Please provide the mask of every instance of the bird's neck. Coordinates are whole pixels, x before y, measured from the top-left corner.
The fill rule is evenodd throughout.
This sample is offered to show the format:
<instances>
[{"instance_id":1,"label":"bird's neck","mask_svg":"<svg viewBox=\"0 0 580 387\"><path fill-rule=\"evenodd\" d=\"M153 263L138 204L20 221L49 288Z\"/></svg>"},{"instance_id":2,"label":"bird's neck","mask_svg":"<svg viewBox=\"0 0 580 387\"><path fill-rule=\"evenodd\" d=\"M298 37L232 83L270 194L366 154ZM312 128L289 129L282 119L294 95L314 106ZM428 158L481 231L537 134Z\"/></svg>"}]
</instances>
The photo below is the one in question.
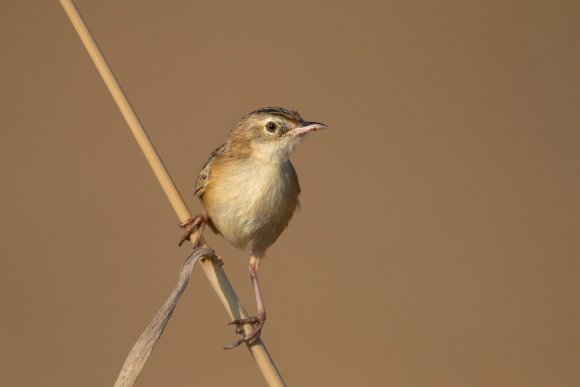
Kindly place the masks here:
<instances>
[{"instance_id":1,"label":"bird's neck","mask_svg":"<svg viewBox=\"0 0 580 387\"><path fill-rule=\"evenodd\" d=\"M228 152L230 156L241 161L245 161L258 166L262 164L270 168L275 167L280 167L286 164L289 160L289 155L275 143L251 143L240 145L236 144L230 148L230 152Z\"/></svg>"}]
</instances>

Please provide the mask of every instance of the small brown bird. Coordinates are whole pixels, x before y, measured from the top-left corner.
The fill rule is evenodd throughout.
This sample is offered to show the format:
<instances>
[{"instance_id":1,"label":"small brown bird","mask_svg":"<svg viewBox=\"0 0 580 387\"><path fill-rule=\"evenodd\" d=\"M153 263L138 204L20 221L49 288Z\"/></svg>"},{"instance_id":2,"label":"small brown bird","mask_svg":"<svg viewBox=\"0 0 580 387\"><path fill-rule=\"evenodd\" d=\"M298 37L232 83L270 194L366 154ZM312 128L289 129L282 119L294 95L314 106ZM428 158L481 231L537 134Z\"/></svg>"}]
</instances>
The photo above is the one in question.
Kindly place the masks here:
<instances>
[{"instance_id":1,"label":"small brown bird","mask_svg":"<svg viewBox=\"0 0 580 387\"><path fill-rule=\"evenodd\" d=\"M257 277L258 266L266 251L276 240L288 224L299 203L298 198L300 190L297 174L289 158L291 154L307 133L328 127L321 123L304 121L298 112L276 107L269 107L256 110L245 116L231 131L225 143L212 152L198 176L195 195L200 198L206 214L193 217L181 225L187 231L180 241L180 246L199 227L199 237L206 223L236 247L246 250L250 253L249 270L256 297L258 314L253 317L233 321L229 324L253 324L254 328L252 333L236 341L226 348L233 348L244 342L253 345L259 337L266 318L266 314Z\"/></svg>"}]
</instances>

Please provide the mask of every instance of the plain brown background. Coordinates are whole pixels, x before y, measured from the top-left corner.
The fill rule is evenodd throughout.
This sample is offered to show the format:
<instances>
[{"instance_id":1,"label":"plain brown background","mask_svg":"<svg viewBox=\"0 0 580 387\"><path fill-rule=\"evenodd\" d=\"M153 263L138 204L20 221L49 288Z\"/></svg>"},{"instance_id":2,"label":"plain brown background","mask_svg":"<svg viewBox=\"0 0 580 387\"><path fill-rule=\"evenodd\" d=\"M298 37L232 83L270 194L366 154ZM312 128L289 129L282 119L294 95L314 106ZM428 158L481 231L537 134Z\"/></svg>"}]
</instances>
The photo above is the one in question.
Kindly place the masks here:
<instances>
[{"instance_id":1,"label":"plain brown background","mask_svg":"<svg viewBox=\"0 0 580 387\"><path fill-rule=\"evenodd\" d=\"M78 5L193 212L201 211L192 189L200 166L240 117L255 108L274 105L298 109L306 119L325 122L333 129L309 136L293 158L302 186L302 208L270 252L260 271L269 317L263 337L286 380L291 386L580 386L580 155L580 93L579 14L576 2L496 1L237 2L205 4L185 1L78 1ZM0 167L2 182L0 209L0 333L0 386L111 386L130 348L169 292L188 248L177 248L177 220L58 1L2 2L0 9ZM235 336L224 311L200 270L195 270L186 293L139 380L138 386L256 386L265 384L246 349L222 350ZM208 242L226 259L226 271L249 311L255 311L245 255L212 234Z\"/></svg>"}]
</instances>

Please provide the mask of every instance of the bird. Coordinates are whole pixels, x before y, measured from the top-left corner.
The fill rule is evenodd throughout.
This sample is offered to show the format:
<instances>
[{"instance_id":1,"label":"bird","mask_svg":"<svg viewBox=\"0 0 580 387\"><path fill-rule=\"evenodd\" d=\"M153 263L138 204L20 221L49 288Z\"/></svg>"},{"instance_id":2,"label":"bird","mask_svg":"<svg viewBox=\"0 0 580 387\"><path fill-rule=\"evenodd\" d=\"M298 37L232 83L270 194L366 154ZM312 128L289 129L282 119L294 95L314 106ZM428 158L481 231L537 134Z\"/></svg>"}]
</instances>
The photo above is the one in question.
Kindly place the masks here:
<instances>
[{"instance_id":1,"label":"bird","mask_svg":"<svg viewBox=\"0 0 580 387\"><path fill-rule=\"evenodd\" d=\"M229 345L226 349L234 348L245 342L249 345L255 344L260 337L266 318L266 313L258 280L258 268L267 250L277 239L287 226L299 204L300 186L297 173L290 160L291 154L308 133L328 128L324 123L305 121L297 111L279 107L265 107L253 111L246 115L233 127L224 143L212 152L199 173L195 188L195 194L201 201L205 213L192 217L179 225L187 231L180 240L179 246L197 230L194 247L198 244L206 224L233 245L249 253L249 272L255 295L258 315L229 322L237 326L240 333L242 324L252 324L252 332Z\"/></svg>"}]
</instances>

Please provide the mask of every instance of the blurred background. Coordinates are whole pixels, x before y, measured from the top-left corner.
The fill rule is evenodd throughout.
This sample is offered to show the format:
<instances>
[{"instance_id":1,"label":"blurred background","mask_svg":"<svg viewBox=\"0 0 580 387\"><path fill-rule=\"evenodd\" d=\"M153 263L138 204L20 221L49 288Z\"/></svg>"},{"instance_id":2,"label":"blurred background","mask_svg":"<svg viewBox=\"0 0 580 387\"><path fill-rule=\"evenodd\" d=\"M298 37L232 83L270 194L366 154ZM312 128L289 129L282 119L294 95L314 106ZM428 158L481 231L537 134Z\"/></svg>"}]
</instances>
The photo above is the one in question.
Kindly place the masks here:
<instances>
[{"instance_id":1,"label":"blurred background","mask_svg":"<svg viewBox=\"0 0 580 387\"><path fill-rule=\"evenodd\" d=\"M337 1L165 2L77 0L77 4L193 213L202 210L193 193L197 173L211 151L222 143L231 127L245 114L264 105L297 109L305 119L326 122L332 129L309 136L292 158L302 185L302 207L261 266L260 275L269 315L263 338L289 386L580 386L580 182L580 97L579 6L574 1ZM0 386L111 386L129 350L171 290L188 247L178 248L178 221L58 1L0 3L0 172L2 177L0 211L0 342ZM195 270L189 286L138 382L138 386L257 386L265 384L246 349L223 350L235 337L227 316L200 269ZM208 241L226 261L225 269L249 312L256 311L245 255L209 232Z\"/></svg>"}]
</instances>

